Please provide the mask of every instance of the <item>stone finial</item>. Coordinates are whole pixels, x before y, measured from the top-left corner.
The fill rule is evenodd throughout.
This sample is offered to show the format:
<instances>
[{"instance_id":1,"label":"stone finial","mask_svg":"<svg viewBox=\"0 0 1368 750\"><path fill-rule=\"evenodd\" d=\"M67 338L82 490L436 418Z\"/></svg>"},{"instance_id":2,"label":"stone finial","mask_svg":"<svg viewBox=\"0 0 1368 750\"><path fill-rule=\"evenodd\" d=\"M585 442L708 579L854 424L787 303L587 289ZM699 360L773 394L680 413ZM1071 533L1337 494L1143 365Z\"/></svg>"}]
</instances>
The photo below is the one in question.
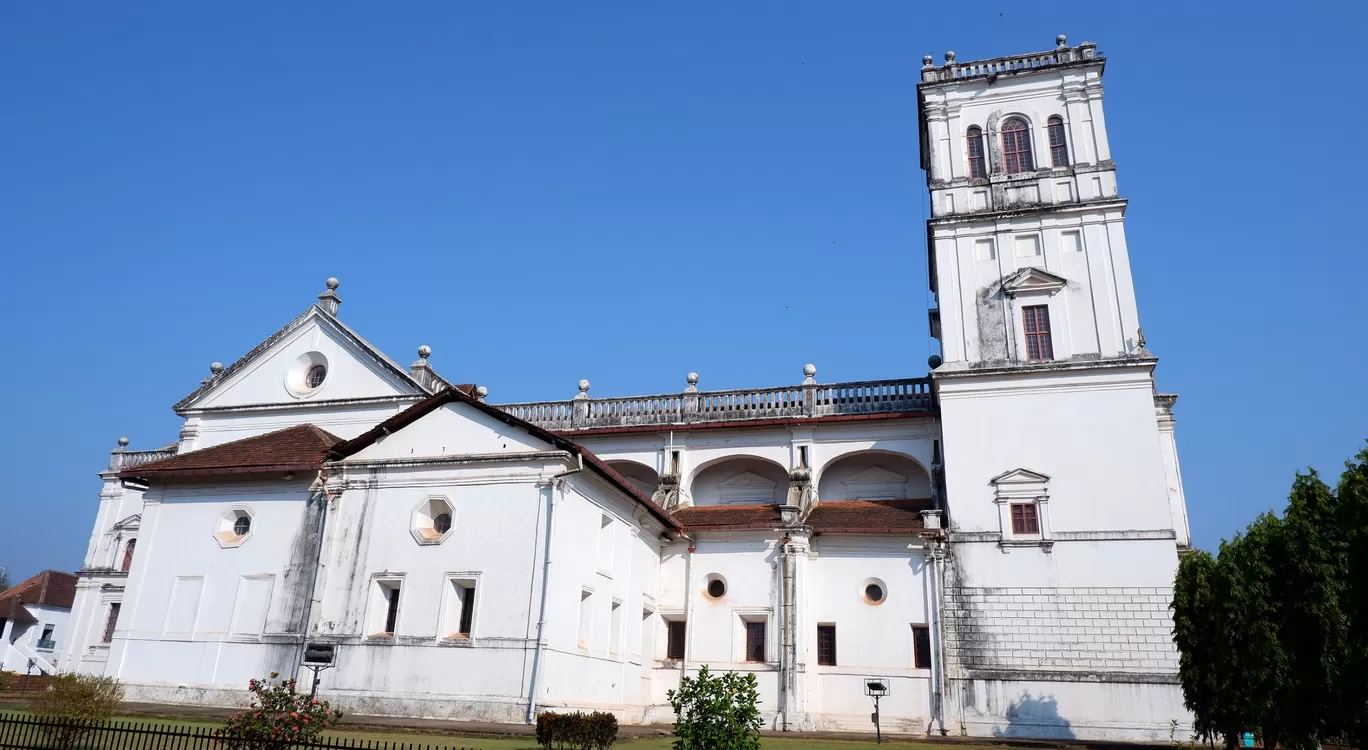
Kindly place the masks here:
<instances>
[{"instance_id":1,"label":"stone finial","mask_svg":"<svg viewBox=\"0 0 1368 750\"><path fill-rule=\"evenodd\" d=\"M417 351L419 358L425 360L429 358L432 352L431 347L427 345L420 345Z\"/></svg>"},{"instance_id":2,"label":"stone finial","mask_svg":"<svg viewBox=\"0 0 1368 750\"><path fill-rule=\"evenodd\" d=\"M955 60L955 51L946 51L944 54L945 64L953 64Z\"/></svg>"},{"instance_id":3,"label":"stone finial","mask_svg":"<svg viewBox=\"0 0 1368 750\"><path fill-rule=\"evenodd\" d=\"M318 296L319 301L319 305L323 310L331 315L337 316L341 301L336 291L340 284L339 280L335 277L329 277L325 283L327 290Z\"/></svg>"},{"instance_id":4,"label":"stone finial","mask_svg":"<svg viewBox=\"0 0 1368 750\"><path fill-rule=\"evenodd\" d=\"M931 369L936 369L944 362L940 355L933 354L928 357L928 367Z\"/></svg>"},{"instance_id":5,"label":"stone finial","mask_svg":"<svg viewBox=\"0 0 1368 750\"><path fill-rule=\"evenodd\" d=\"M687 386L685 390L686 393L697 393L699 390L697 386L700 379L698 372L689 372L686 376Z\"/></svg>"},{"instance_id":6,"label":"stone finial","mask_svg":"<svg viewBox=\"0 0 1368 750\"><path fill-rule=\"evenodd\" d=\"M803 372L805 378L802 383L804 385L815 385L816 382L814 377L817 371L815 365L809 363L804 365Z\"/></svg>"},{"instance_id":7,"label":"stone finial","mask_svg":"<svg viewBox=\"0 0 1368 750\"><path fill-rule=\"evenodd\" d=\"M488 395L489 391L487 387L483 386L478 386L475 390L476 401L484 402Z\"/></svg>"},{"instance_id":8,"label":"stone finial","mask_svg":"<svg viewBox=\"0 0 1368 750\"><path fill-rule=\"evenodd\" d=\"M212 375L217 375L221 373L224 369L224 365L220 362L215 361L211 363L210 367L210 371Z\"/></svg>"},{"instance_id":9,"label":"stone finial","mask_svg":"<svg viewBox=\"0 0 1368 750\"><path fill-rule=\"evenodd\" d=\"M925 55L922 59L923 67L934 67L933 62L933 55Z\"/></svg>"},{"instance_id":10,"label":"stone finial","mask_svg":"<svg viewBox=\"0 0 1368 750\"><path fill-rule=\"evenodd\" d=\"M1055 40L1058 47L1062 48L1067 46L1067 40L1066 35L1062 34L1058 34Z\"/></svg>"},{"instance_id":11,"label":"stone finial","mask_svg":"<svg viewBox=\"0 0 1368 750\"><path fill-rule=\"evenodd\" d=\"M590 381L586 379L581 379L578 383L579 394L574 398L579 399L587 399L590 388Z\"/></svg>"},{"instance_id":12,"label":"stone finial","mask_svg":"<svg viewBox=\"0 0 1368 750\"><path fill-rule=\"evenodd\" d=\"M129 438L125 437L120 437L117 441L118 445L121 450L126 448L130 443Z\"/></svg>"}]
</instances>

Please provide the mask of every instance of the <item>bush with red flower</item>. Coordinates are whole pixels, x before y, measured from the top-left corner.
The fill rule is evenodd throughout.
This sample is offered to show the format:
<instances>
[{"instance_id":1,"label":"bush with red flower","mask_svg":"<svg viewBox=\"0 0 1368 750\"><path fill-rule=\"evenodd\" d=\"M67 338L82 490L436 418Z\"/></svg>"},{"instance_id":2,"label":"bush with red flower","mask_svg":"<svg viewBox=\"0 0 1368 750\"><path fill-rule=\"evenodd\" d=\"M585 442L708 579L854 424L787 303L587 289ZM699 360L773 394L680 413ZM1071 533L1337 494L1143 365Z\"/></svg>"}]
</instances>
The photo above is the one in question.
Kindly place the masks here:
<instances>
[{"instance_id":1,"label":"bush with red flower","mask_svg":"<svg viewBox=\"0 0 1368 750\"><path fill-rule=\"evenodd\" d=\"M297 692L295 680L290 679L272 683L280 674L273 672L267 680L251 679L248 689L255 695L250 707L233 715L219 734L224 746L232 750L247 750L253 748L287 747L292 744L315 741L324 730L337 724L342 716L341 710L332 710L328 703Z\"/></svg>"}]
</instances>

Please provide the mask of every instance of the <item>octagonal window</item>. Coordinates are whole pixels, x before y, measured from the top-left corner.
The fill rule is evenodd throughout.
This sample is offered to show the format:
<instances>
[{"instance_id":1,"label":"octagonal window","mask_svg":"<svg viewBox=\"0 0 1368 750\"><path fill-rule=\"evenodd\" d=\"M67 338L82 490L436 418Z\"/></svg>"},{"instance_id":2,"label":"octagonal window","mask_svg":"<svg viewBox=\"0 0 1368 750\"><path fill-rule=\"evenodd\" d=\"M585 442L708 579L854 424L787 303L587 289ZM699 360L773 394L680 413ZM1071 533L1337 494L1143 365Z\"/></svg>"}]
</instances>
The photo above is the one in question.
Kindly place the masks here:
<instances>
[{"instance_id":1,"label":"octagonal window","mask_svg":"<svg viewBox=\"0 0 1368 750\"><path fill-rule=\"evenodd\" d=\"M453 527L453 510L446 497L440 496L430 496L413 510L411 524L411 532L416 541L423 545L440 544L450 534Z\"/></svg>"},{"instance_id":2,"label":"octagonal window","mask_svg":"<svg viewBox=\"0 0 1368 750\"><path fill-rule=\"evenodd\" d=\"M228 548L234 548L242 545L252 534L254 527L254 513L247 505L236 505L221 514L218 520L214 534L221 547Z\"/></svg>"}]
</instances>

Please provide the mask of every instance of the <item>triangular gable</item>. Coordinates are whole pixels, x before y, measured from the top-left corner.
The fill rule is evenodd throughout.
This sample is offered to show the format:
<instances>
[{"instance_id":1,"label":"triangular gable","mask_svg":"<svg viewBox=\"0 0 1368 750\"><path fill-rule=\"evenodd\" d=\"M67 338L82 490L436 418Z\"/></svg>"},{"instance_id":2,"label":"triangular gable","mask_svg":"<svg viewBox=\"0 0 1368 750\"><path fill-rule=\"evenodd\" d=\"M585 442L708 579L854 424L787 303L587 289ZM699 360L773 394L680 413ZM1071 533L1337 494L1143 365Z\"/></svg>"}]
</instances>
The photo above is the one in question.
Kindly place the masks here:
<instances>
[{"instance_id":1,"label":"triangular gable","mask_svg":"<svg viewBox=\"0 0 1368 750\"><path fill-rule=\"evenodd\" d=\"M350 390L345 394L319 393L322 399L353 397L351 390L369 387L371 397L401 394L425 395L429 393L407 370L396 363L335 317L317 305L313 305L221 372L206 379L200 387L176 404L173 409L179 413L189 409L211 407L235 400L245 403L286 403L296 401L285 392L281 374L276 374L265 387L266 401L258 393L244 394L240 399L223 399L224 394L246 380L264 361L282 354L281 349L316 328L329 337L337 348L348 353L375 376L369 383L353 378L337 378L340 386L345 379ZM446 383L437 378L433 388L443 387Z\"/></svg>"},{"instance_id":2,"label":"triangular gable","mask_svg":"<svg viewBox=\"0 0 1368 750\"><path fill-rule=\"evenodd\" d=\"M776 482L749 471L744 471L718 484L721 503L730 504L773 503L775 494Z\"/></svg>"},{"instance_id":3,"label":"triangular gable","mask_svg":"<svg viewBox=\"0 0 1368 750\"><path fill-rule=\"evenodd\" d=\"M907 480L906 476L891 471L878 466L873 466L857 473L843 480L843 484L849 485L870 484L885 484L892 483L905 484Z\"/></svg>"},{"instance_id":4,"label":"triangular gable","mask_svg":"<svg viewBox=\"0 0 1368 750\"><path fill-rule=\"evenodd\" d=\"M355 461L432 458L457 455L488 455L556 450L549 442L534 437L524 430L506 424L460 402L452 402L433 410L394 433L383 436L345 459Z\"/></svg>"},{"instance_id":5,"label":"triangular gable","mask_svg":"<svg viewBox=\"0 0 1368 750\"><path fill-rule=\"evenodd\" d=\"M1049 476L1024 468L1017 468L998 475L989 481L991 485L1006 484L1044 483L1050 480Z\"/></svg>"},{"instance_id":6,"label":"triangular gable","mask_svg":"<svg viewBox=\"0 0 1368 750\"><path fill-rule=\"evenodd\" d=\"M334 446L328 453L331 459L342 460L360 453L388 436L392 436L431 413L449 404L457 403L465 405L491 419L523 431L531 438L544 442L556 450L564 451L580 460L584 469L597 475L642 506L668 529L682 530L681 524L625 477L615 471L596 455L578 444L519 418L500 409L477 400L460 388L453 387L444 389L388 419L363 434Z\"/></svg>"},{"instance_id":7,"label":"triangular gable","mask_svg":"<svg viewBox=\"0 0 1368 750\"><path fill-rule=\"evenodd\" d=\"M113 527L116 530L136 530L140 528L140 514L134 514L115 523Z\"/></svg>"},{"instance_id":8,"label":"triangular gable","mask_svg":"<svg viewBox=\"0 0 1368 750\"><path fill-rule=\"evenodd\" d=\"M872 466L845 479L842 483L850 488L854 500L893 500L906 498L907 477L879 466Z\"/></svg>"},{"instance_id":9,"label":"triangular gable","mask_svg":"<svg viewBox=\"0 0 1368 750\"><path fill-rule=\"evenodd\" d=\"M1027 267L1012 274L1003 280L1001 287L1003 292L1009 296L1033 292L1054 292L1067 286L1067 279L1039 268Z\"/></svg>"}]
</instances>

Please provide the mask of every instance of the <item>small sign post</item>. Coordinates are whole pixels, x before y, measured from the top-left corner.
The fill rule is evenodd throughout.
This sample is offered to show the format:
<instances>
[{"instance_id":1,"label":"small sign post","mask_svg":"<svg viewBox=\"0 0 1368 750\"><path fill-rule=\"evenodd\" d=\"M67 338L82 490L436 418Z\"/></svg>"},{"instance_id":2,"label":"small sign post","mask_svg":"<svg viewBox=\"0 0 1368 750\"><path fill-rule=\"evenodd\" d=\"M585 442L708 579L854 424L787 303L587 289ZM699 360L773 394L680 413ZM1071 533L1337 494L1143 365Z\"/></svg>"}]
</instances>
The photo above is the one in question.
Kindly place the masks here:
<instances>
[{"instance_id":1,"label":"small sign post","mask_svg":"<svg viewBox=\"0 0 1368 750\"><path fill-rule=\"evenodd\" d=\"M320 681L320 672L334 666L335 652L335 644L306 643L303 661L303 666L313 671L313 678L310 693L310 699L315 698Z\"/></svg>"},{"instance_id":2,"label":"small sign post","mask_svg":"<svg viewBox=\"0 0 1368 750\"><path fill-rule=\"evenodd\" d=\"M890 681L885 678L865 679L865 694L871 696L874 701L874 711L871 715L871 719L876 728L876 744L881 744L881 733L879 711L879 699L889 694Z\"/></svg>"}]
</instances>

